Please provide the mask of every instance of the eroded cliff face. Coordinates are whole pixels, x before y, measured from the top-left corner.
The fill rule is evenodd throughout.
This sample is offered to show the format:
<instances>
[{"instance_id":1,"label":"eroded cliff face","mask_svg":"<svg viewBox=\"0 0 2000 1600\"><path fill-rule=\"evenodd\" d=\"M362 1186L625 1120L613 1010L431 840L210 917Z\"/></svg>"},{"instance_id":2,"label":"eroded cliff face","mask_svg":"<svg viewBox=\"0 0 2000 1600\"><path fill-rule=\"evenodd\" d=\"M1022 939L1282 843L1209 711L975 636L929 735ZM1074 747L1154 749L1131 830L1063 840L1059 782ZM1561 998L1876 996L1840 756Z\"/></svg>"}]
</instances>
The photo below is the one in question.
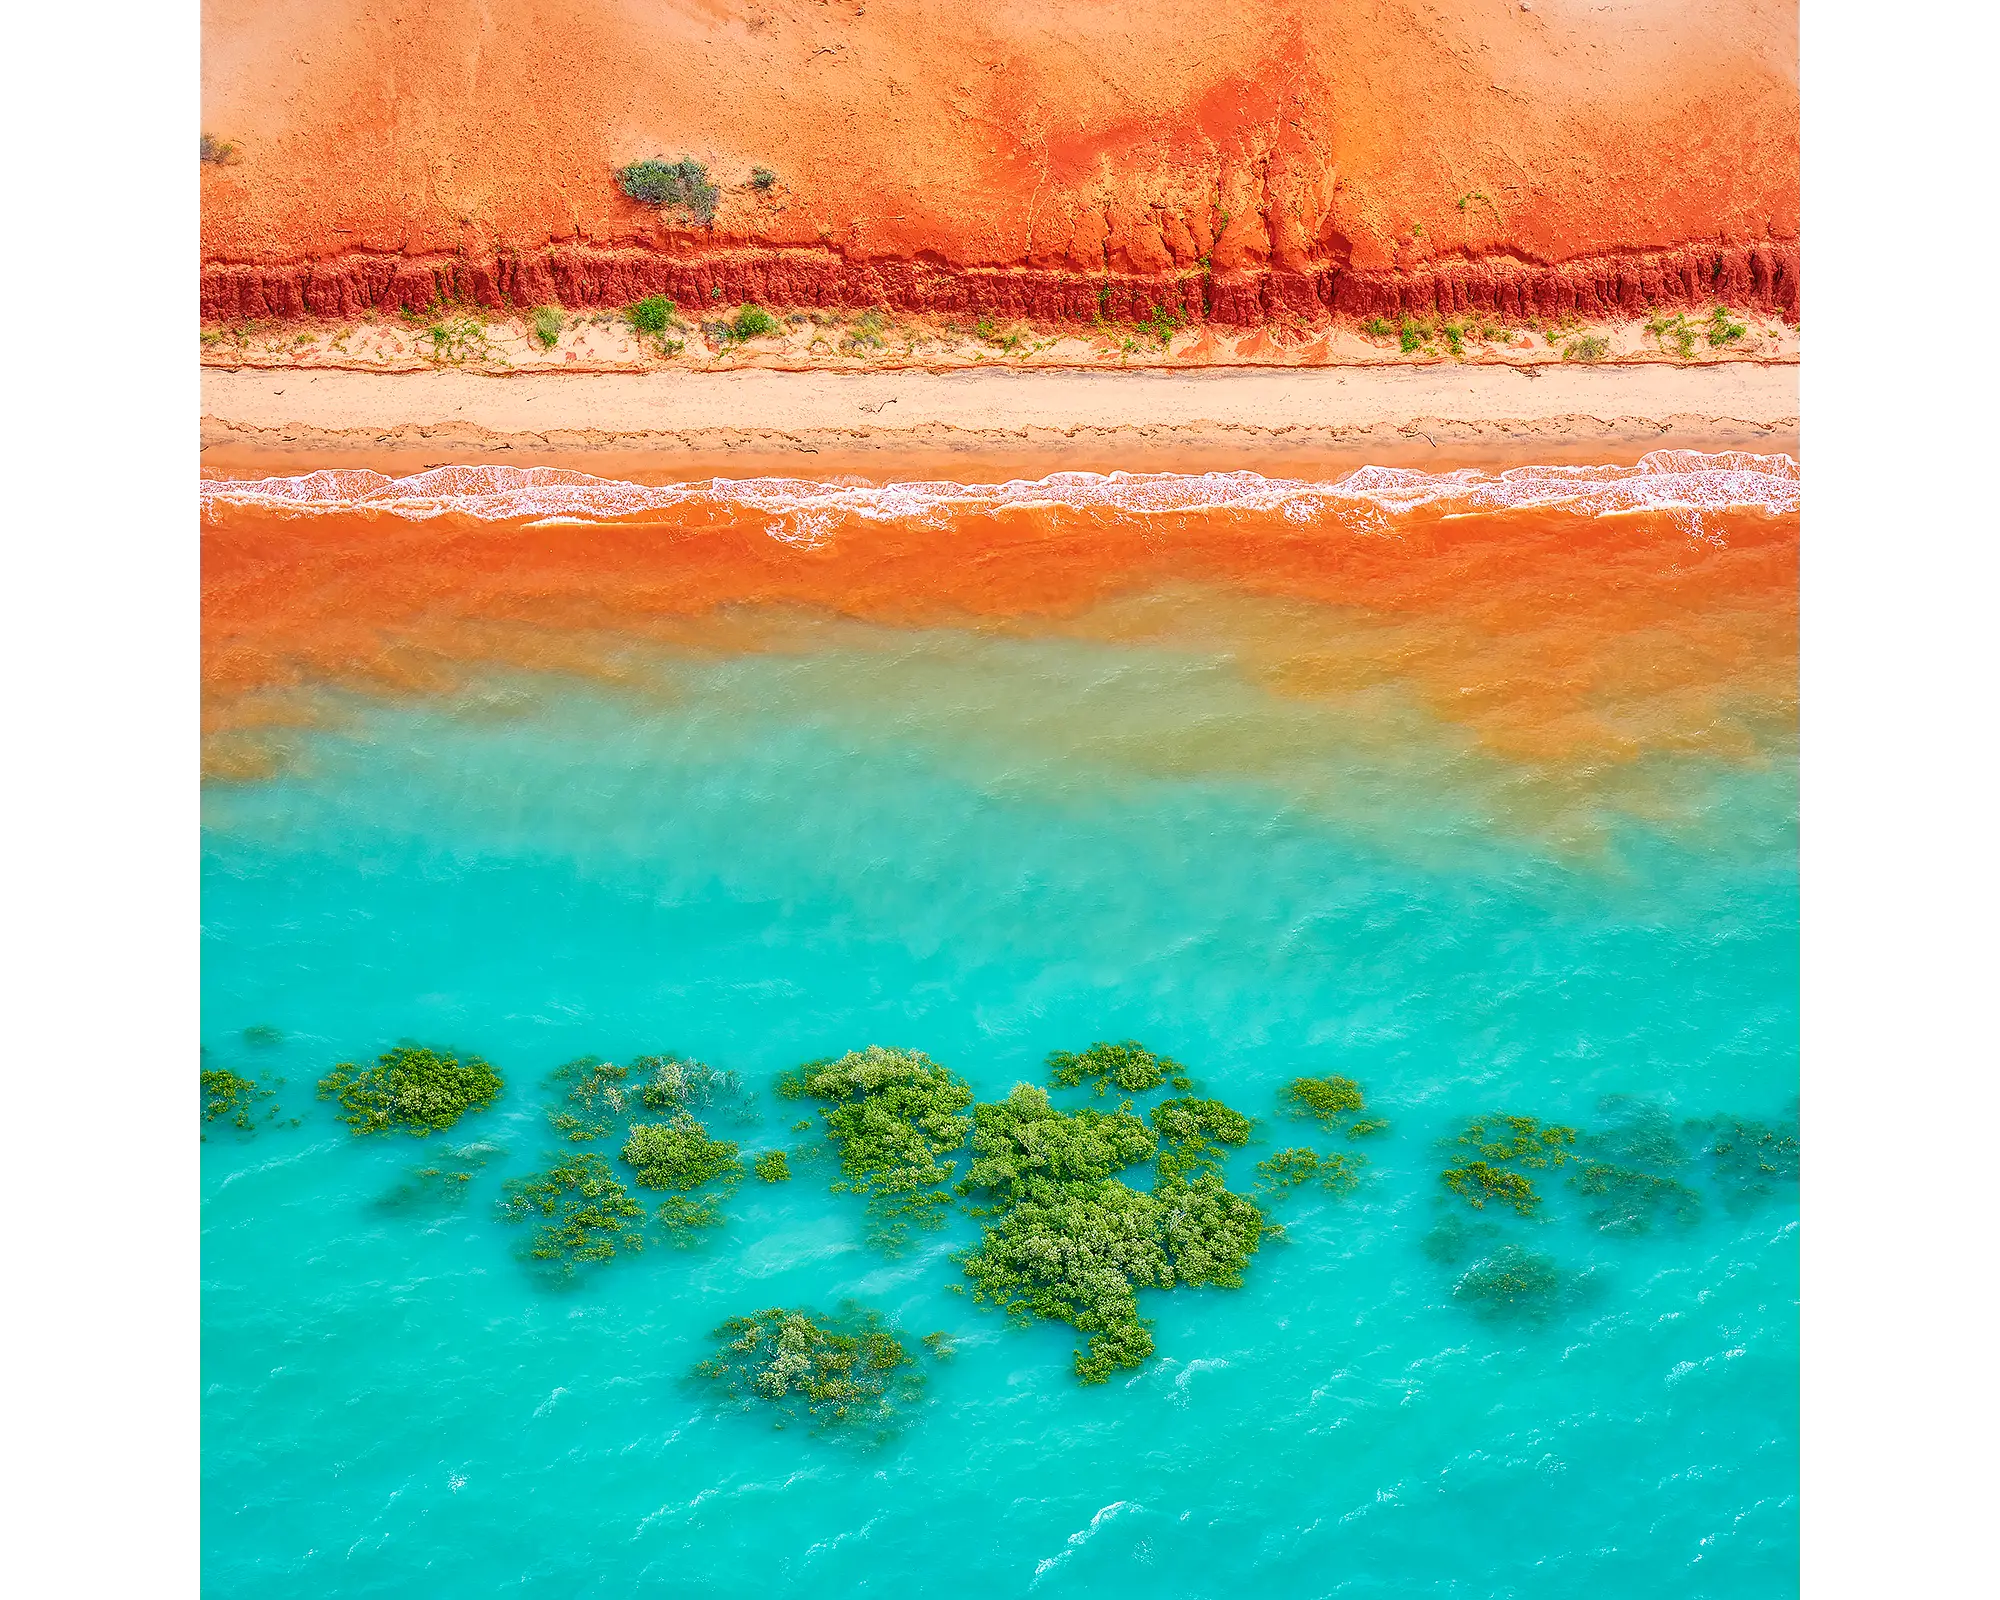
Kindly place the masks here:
<instances>
[{"instance_id":1,"label":"eroded cliff face","mask_svg":"<svg viewBox=\"0 0 2000 1600\"><path fill-rule=\"evenodd\" d=\"M1454 259L1373 272L1330 267L1305 272L1271 269L1222 276L1096 276L1049 270L953 269L912 262L851 263L832 253L749 249L699 258L637 249L609 251L569 247L489 257L349 256L326 262L257 267L209 264L202 276L202 314L211 321L312 316L355 318L375 312L469 303L500 310L555 302L566 307L619 306L663 292L685 307L753 302L782 307L886 307L905 313L1021 318L1039 322L1138 321L1164 309L1179 319L1248 327L1274 321L1315 322L1335 313L1359 317L1470 311L1527 319L1637 315L1654 306L1697 306L1717 301L1797 317L1799 276L1796 247L1760 245L1607 255L1547 266L1504 258Z\"/></svg>"},{"instance_id":2,"label":"eroded cliff face","mask_svg":"<svg viewBox=\"0 0 2000 1600\"><path fill-rule=\"evenodd\" d=\"M1222 323L1431 309L1588 315L1711 296L1796 312L1798 185L1795 7L1787 0L1464 0L1460 3L1159 0L1096 5L1025 0L981 11L954 0L210 0L205 9L204 127L238 152L203 171L203 312L211 317L356 313L441 299L604 305L659 291L682 299L997 313L1055 321L1145 314L1155 305ZM627 200L611 178L617 165L653 155L701 160L720 190L712 223Z\"/></svg>"}]
</instances>

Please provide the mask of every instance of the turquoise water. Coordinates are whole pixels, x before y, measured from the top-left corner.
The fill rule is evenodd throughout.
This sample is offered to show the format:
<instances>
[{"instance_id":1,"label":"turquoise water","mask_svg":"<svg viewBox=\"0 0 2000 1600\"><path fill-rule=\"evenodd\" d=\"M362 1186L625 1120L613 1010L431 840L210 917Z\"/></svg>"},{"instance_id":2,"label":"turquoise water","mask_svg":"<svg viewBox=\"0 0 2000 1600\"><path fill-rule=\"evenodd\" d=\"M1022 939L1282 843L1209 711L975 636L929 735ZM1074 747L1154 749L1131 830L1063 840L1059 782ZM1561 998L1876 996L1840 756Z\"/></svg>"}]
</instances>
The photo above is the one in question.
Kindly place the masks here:
<instances>
[{"instance_id":1,"label":"turquoise water","mask_svg":"<svg viewBox=\"0 0 2000 1600\"><path fill-rule=\"evenodd\" d=\"M204 1588L213 1595L447 1594L1769 1596L1797 1591L1797 1190L1742 1201L1706 1182L1700 1221L1631 1238L1598 1234L1557 1182L1544 1221L1503 1224L1574 1275L1564 1309L1544 1323L1477 1316L1422 1245L1438 1214L1435 1144L1481 1110L1592 1124L1606 1095L1635 1095L1682 1116L1780 1117L1797 1092L1797 764L1782 738L1755 761L1651 760L1643 806L1569 775L1518 771L1384 690L1338 704L1279 703L1214 659L1162 649L828 627L819 648L733 659L669 660L639 688L496 677L462 701L350 702L278 778L209 788L204 847L204 1041L217 1063L284 1076L283 1122L204 1145ZM738 1191L721 1237L693 1253L657 1248L557 1290L528 1272L492 1201L552 1147L535 1084L572 1056L677 1051L737 1070L763 1091L782 1069L872 1042L925 1050L995 1098L1057 1049L1131 1036L1189 1064L1207 1091L1268 1119L1278 1085L1303 1072L1353 1075L1392 1123L1354 1197L1299 1191L1240 1291L1141 1292L1161 1353L1140 1372L1080 1389L1067 1327L1020 1328L948 1291L967 1219L894 1260L867 1247L857 1200L827 1192L824 1170ZM959 1343L906 1435L876 1452L714 1410L682 1380L725 1315L853 1298ZM351 1139L309 1089L322 1071L405 1036L481 1052L510 1075L507 1098L442 1140ZM469 1139L499 1147L457 1207L409 1196L410 1172ZM1209 728L1227 760L1162 755L1163 727ZM796 1111L764 1096L750 1146L781 1141ZM1274 1123L1233 1163L1233 1184L1296 1130Z\"/></svg>"}]
</instances>

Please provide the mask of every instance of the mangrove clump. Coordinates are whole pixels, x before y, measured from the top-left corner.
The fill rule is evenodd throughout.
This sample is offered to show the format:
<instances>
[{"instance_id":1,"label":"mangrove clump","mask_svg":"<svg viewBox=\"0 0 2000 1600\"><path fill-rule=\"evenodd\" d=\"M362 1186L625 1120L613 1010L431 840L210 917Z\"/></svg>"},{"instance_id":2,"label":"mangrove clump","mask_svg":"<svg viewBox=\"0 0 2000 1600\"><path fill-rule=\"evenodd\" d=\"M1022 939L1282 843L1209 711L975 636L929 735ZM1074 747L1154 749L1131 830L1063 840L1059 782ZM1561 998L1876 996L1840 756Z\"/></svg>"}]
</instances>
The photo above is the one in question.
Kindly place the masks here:
<instances>
[{"instance_id":1,"label":"mangrove clump","mask_svg":"<svg viewBox=\"0 0 2000 1600\"><path fill-rule=\"evenodd\" d=\"M1183 1077L1184 1069L1170 1058L1158 1057L1134 1040L1121 1043L1098 1042L1082 1053L1054 1052L1047 1059L1052 1085L1065 1089L1094 1081L1096 1094L1103 1096L1111 1085L1129 1094L1151 1091L1170 1077Z\"/></svg>"},{"instance_id":2,"label":"mangrove clump","mask_svg":"<svg viewBox=\"0 0 2000 1600\"><path fill-rule=\"evenodd\" d=\"M1252 1128L1249 1120L1219 1100L1181 1097L1160 1102L1148 1115L1161 1144L1158 1162L1160 1181L1191 1181L1202 1174L1219 1172L1224 1155L1224 1146L1235 1147L1248 1143Z\"/></svg>"},{"instance_id":3,"label":"mangrove clump","mask_svg":"<svg viewBox=\"0 0 2000 1600\"><path fill-rule=\"evenodd\" d=\"M1269 1193L1284 1194L1315 1179L1330 1193L1345 1194L1357 1187L1368 1160L1363 1156L1339 1152L1322 1155L1307 1147L1288 1147L1259 1162L1256 1169L1260 1176L1259 1188Z\"/></svg>"},{"instance_id":4,"label":"mangrove clump","mask_svg":"<svg viewBox=\"0 0 2000 1600\"><path fill-rule=\"evenodd\" d=\"M276 1091L260 1086L259 1082L226 1069L201 1068L202 1121L204 1126L226 1117L233 1127L245 1132L254 1131L255 1125L252 1114L260 1100L272 1097Z\"/></svg>"},{"instance_id":5,"label":"mangrove clump","mask_svg":"<svg viewBox=\"0 0 2000 1600\"><path fill-rule=\"evenodd\" d=\"M399 1128L419 1137L450 1128L465 1114L492 1105L504 1085L500 1074L479 1056L468 1056L462 1061L448 1053L424 1047L404 1046L385 1052L371 1068L340 1062L319 1084L319 1097L338 1100L340 1117L356 1135L383 1133Z\"/></svg>"},{"instance_id":6,"label":"mangrove clump","mask_svg":"<svg viewBox=\"0 0 2000 1600\"><path fill-rule=\"evenodd\" d=\"M957 1189L962 1195L983 1191L1004 1207L1027 1197L1034 1185L1092 1183L1154 1156L1158 1143L1143 1121L1126 1111L1102 1112L1092 1109L1066 1114L1053 1107L1044 1089L1019 1083L1005 1101L980 1104L974 1109L970 1169Z\"/></svg>"},{"instance_id":7,"label":"mangrove clump","mask_svg":"<svg viewBox=\"0 0 2000 1600\"><path fill-rule=\"evenodd\" d=\"M1366 1108L1361 1086L1354 1080L1341 1076L1328 1076L1320 1078L1304 1077L1296 1078L1279 1090L1279 1105L1290 1117L1315 1119L1330 1131L1342 1117L1359 1114Z\"/></svg>"},{"instance_id":8,"label":"mangrove clump","mask_svg":"<svg viewBox=\"0 0 2000 1600\"><path fill-rule=\"evenodd\" d=\"M792 1175L787 1154L782 1150L771 1150L759 1155L753 1163L753 1170L757 1178L766 1183L777 1183L789 1181Z\"/></svg>"},{"instance_id":9,"label":"mangrove clump","mask_svg":"<svg viewBox=\"0 0 2000 1600\"><path fill-rule=\"evenodd\" d=\"M1176 1140L1162 1150L1159 1136L1129 1110L1062 1112L1052 1107L1045 1090L1018 1084L1006 1101L976 1107L970 1170L958 1189L991 1202L975 1213L991 1219L978 1246L958 1257L976 1302L994 1304L1020 1324L1038 1317L1065 1323L1086 1336L1086 1347L1073 1353L1075 1375L1085 1384L1105 1382L1115 1371L1140 1365L1155 1350L1149 1323L1139 1313L1135 1291L1142 1287L1172 1288L1178 1284L1240 1287L1245 1266L1268 1230L1256 1204L1225 1189L1218 1174L1186 1156L1248 1137L1248 1121L1217 1102L1186 1102L1163 1121ZM1150 1193L1133 1188L1114 1175L1158 1154L1156 1184Z\"/></svg>"},{"instance_id":10,"label":"mangrove clump","mask_svg":"<svg viewBox=\"0 0 2000 1600\"><path fill-rule=\"evenodd\" d=\"M785 1098L828 1101L820 1116L841 1157L843 1176L834 1189L866 1196L874 1241L891 1252L903 1248L913 1230L940 1227L954 1170L950 1157L963 1148L973 1122L965 1113L974 1096L964 1081L920 1052L870 1047L835 1060L807 1063L779 1080L776 1091Z\"/></svg>"},{"instance_id":11,"label":"mangrove clump","mask_svg":"<svg viewBox=\"0 0 2000 1600\"><path fill-rule=\"evenodd\" d=\"M683 1247L693 1243L703 1231L719 1226L724 1219L719 1205L741 1182L744 1170L736 1142L712 1139L698 1120L683 1113L664 1123L631 1125L620 1158L634 1168L634 1181L639 1187L669 1193L656 1212L671 1241ZM718 1193L696 1194L712 1185L720 1185Z\"/></svg>"},{"instance_id":12,"label":"mangrove clump","mask_svg":"<svg viewBox=\"0 0 2000 1600\"><path fill-rule=\"evenodd\" d=\"M818 1432L860 1436L881 1442L907 1423L928 1379L904 1336L878 1314L849 1303L836 1316L824 1317L808 1309L769 1308L726 1320L711 1335L721 1348L694 1368L694 1377L727 1405L745 1411L763 1407L778 1427L807 1422Z\"/></svg>"},{"instance_id":13,"label":"mangrove clump","mask_svg":"<svg viewBox=\"0 0 2000 1600\"><path fill-rule=\"evenodd\" d=\"M580 1265L607 1262L619 1253L642 1250L644 1206L615 1178L602 1154L584 1151L561 1160L544 1173L508 1182L500 1206L502 1217L519 1223L540 1217L528 1246L528 1255L567 1275Z\"/></svg>"}]
</instances>

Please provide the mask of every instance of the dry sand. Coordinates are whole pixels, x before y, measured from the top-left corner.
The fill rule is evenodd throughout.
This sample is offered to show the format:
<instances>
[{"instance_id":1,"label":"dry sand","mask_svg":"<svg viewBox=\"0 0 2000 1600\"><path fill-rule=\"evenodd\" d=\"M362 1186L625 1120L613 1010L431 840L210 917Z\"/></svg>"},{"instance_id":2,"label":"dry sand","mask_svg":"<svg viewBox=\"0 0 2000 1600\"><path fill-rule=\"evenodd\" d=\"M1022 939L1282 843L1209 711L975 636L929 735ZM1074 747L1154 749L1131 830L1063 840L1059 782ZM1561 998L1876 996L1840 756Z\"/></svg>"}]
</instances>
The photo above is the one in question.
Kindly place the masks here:
<instances>
[{"instance_id":1,"label":"dry sand","mask_svg":"<svg viewBox=\"0 0 2000 1600\"><path fill-rule=\"evenodd\" d=\"M732 246L810 249L853 263L896 261L1149 275L1206 262L1217 275L1347 265L1357 270L1414 267L1463 252L1541 260L1680 245L1798 238L1797 0L1372 0L1366 5L1297 0L1134 0L1115 5L1029 0L979 8L954 0L579 0L553 9L537 0L206 0L203 9L202 127L237 149L201 174L204 262L287 263L361 255L490 257L563 245L646 248L682 257ZM611 170L641 157L702 160L721 189L712 227L624 199Z\"/></svg>"},{"instance_id":2,"label":"dry sand","mask_svg":"<svg viewBox=\"0 0 2000 1600\"><path fill-rule=\"evenodd\" d=\"M1797 364L1736 362L1703 366L1398 367L1184 371L599 373L487 375L450 369L425 374L205 369L202 375L203 472L232 476L345 464L398 472L447 463L565 464L616 476L651 478L851 473L871 477L931 475L976 479L1056 469L1204 470L1231 467L1300 474L1364 463L1451 466L1525 460L1626 460L1661 446L1798 452Z\"/></svg>"}]
</instances>

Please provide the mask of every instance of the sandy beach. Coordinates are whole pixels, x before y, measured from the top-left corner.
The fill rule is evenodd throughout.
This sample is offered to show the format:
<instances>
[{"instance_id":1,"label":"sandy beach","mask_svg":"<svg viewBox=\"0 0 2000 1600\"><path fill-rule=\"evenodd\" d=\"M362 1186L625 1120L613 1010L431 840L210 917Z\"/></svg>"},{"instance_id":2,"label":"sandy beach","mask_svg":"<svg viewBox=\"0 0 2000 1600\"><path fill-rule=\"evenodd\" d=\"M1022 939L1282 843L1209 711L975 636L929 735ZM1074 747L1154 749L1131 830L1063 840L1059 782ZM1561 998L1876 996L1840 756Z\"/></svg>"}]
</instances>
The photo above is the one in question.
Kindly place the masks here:
<instances>
[{"instance_id":1,"label":"sandy beach","mask_svg":"<svg viewBox=\"0 0 2000 1600\"><path fill-rule=\"evenodd\" d=\"M338 464L401 471L450 462L532 461L642 477L850 472L870 476L978 471L1249 468L1287 472L1338 470L1360 464L1459 465L1511 460L1627 460L1662 446L1798 452L1798 366L1736 362L1704 367L1445 367L1177 372L770 372L490 376L453 370L419 374L205 369L202 375L202 462L207 475L246 475Z\"/></svg>"}]
</instances>

